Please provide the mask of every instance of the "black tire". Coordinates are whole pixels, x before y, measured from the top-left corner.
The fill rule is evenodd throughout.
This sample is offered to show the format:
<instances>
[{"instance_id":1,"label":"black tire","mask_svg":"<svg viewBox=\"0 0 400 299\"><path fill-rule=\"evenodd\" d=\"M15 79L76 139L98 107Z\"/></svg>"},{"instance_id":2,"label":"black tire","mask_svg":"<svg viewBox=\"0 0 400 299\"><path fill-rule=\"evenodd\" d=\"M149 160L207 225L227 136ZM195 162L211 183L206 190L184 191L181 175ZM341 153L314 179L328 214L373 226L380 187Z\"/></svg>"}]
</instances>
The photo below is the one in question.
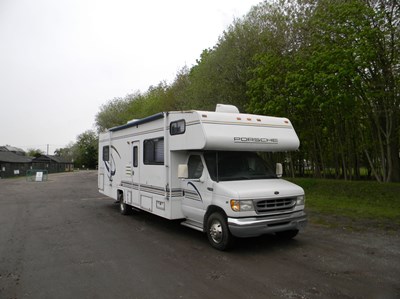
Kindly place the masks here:
<instances>
[{"instance_id":1,"label":"black tire","mask_svg":"<svg viewBox=\"0 0 400 299\"><path fill-rule=\"evenodd\" d=\"M290 230L286 231L278 232L275 233L278 238L284 240L290 240L297 236L299 230Z\"/></svg>"},{"instance_id":2,"label":"black tire","mask_svg":"<svg viewBox=\"0 0 400 299\"><path fill-rule=\"evenodd\" d=\"M131 212L131 207L125 203L123 201L123 193L119 193L118 195L119 209L121 214L124 215L129 215Z\"/></svg>"},{"instance_id":3,"label":"black tire","mask_svg":"<svg viewBox=\"0 0 400 299\"><path fill-rule=\"evenodd\" d=\"M206 233L211 246L218 250L222 251L227 250L232 246L234 238L230 232L228 226L225 216L218 212L214 212L207 218L206 227Z\"/></svg>"}]
</instances>

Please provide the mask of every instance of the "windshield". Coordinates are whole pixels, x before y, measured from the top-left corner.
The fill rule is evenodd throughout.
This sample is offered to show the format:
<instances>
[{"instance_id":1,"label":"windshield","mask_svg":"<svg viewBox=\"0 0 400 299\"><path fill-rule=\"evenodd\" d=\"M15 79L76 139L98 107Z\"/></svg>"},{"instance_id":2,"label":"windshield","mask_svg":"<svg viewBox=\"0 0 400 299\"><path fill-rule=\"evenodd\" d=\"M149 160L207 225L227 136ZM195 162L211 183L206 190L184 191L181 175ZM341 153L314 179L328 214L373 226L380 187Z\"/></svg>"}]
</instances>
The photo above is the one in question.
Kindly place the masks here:
<instances>
[{"instance_id":1,"label":"windshield","mask_svg":"<svg viewBox=\"0 0 400 299\"><path fill-rule=\"evenodd\" d=\"M205 161L211 178L215 181L249 180L258 179L263 179L276 178L276 174L269 168L263 159L253 152L223 152L205 152L204 155Z\"/></svg>"}]
</instances>

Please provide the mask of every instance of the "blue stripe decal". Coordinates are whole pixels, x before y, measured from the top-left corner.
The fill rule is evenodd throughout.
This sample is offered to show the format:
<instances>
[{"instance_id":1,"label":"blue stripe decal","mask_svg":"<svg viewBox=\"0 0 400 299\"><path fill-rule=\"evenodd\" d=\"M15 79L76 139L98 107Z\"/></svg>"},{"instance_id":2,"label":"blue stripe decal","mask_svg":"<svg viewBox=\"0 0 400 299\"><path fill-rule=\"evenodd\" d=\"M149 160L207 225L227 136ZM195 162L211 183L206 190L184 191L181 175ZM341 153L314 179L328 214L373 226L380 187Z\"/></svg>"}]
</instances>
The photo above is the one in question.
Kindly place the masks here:
<instances>
[{"instance_id":1,"label":"blue stripe decal","mask_svg":"<svg viewBox=\"0 0 400 299\"><path fill-rule=\"evenodd\" d=\"M191 182L188 182L187 184L193 187L199 196L201 201L202 201L202 197L196 186Z\"/></svg>"}]
</instances>

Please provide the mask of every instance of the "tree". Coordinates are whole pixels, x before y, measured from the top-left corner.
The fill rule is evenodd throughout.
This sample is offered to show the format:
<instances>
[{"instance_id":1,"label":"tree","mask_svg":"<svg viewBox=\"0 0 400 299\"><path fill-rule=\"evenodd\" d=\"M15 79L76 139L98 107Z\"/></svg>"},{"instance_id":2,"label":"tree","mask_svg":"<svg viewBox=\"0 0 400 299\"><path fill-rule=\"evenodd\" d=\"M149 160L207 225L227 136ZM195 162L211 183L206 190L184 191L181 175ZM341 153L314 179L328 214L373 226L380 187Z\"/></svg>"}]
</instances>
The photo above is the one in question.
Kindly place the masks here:
<instances>
[{"instance_id":1,"label":"tree","mask_svg":"<svg viewBox=\"0 0 400 299\"><path fill-rule=\"evenodd\" d=\"M44 154L45 154L45 152L39 149L30 148L29 150L28 148L26 155L30 157L34 157L36 158Z\"/></svg>"},{"instance_id":2,"label":"tree","mask_svg":"<svg viewBox=\"0 0 400 299\"><path fill-rule=\"evenodd\" d=\"M75 166L79 168L82 167L86 168L95 169L97 165L98 147L98 137L96 133L92 130L88 130L78 136L76 142L72 148L73 152Z\"/></svg>"},{"instance_id":3,"label":"tree","mask_svg":"<svg viewBox=\"0 0 400 299\"><path fill-rule=\"evenodd\" d=\"M132 118L129 114L129 108L134 100L140 100L141 95L138 91L137 93L128 95L123 98L115 98L100 107L100 111L96 114L95 118L95 122L98 132L100 132L112 127L120 125L126 122Z\"/></svg>"},{"instance_id":4,"label":"tree","mask_svg":"<svg viewBox=\"0 0 400 299\"><path fill-rule=\"evenodd\" d=\"M315 42L318 46L314 58L319 73L325 74L327 80L334 83L336 90L346 98L356 102L357 114L352 116L358 119L355 128L364 153L371 169L377 180L386 182L393 181L400 181L399 134L400 96L399 92L400 64L400 4L396 1L373 0L367 1L360 0L346 1L329 1L321 0L315 12L313 25Z\"/></svg>"},{"instance_id":5,"label":"tree","mask_svg":"<svg viewBox=\"0 0 400 299\"><path fill-rule=\"evenodd\" d=\"M244 18L235 20L222 34L215 46L203 51L193 67L180 70L172 84L161 82L156 86L150 86L147 92L114 99L102 106L96 117L96 126L99 131L162 111L190 109L213 110L218 102L237 105L240 111L259 114L290 117L301 140L300 151L287 156L285 160L290 161L289 170L306 175L305 164L314 177L331 177L349 179L360 179L362 168L367 168L369 177L374 177L379 181L400 181L400 160L399 156L400 128L400 7L399 1L381 0L275 0L263 2L252 8Z\"/></svg>"},{"instance_id":6,"label":"tree","mask_svg":"<svg viewBox=\"0 0 400 299\"><path fill-rule=\"evenodd\" d=\"M74 158L73 154L74 154L73 150L74 144L75 143L71 142L64 148L59 148L54 151L54 155L58 157L60 157L68 161L72 161Z\"/></svg>"},{"instance_id":7,"label":"tree","mask_svg":"<svg viewBox=\"0 0 400 299\"><path fill-rule=\"evenodd\" d=\"M250 78L249 69L254 66L254 62L253 58L260 50L263 46L262 41L258 38L257 29L247 19L243 20L237 19L220 37L217 45L212 48L203 50L198 60L196 65L191 68L189 75L190 84L187 87L187 97L192 107L198 109L211 110L215 109L216 104L221 103L236 105L241 111L245 111L248 103L248 98L246 93L247 87L247 82Z\"/></svg>"},{"instance_id":8,"label":"tree","mask_svg":"<svg viewBox=\"0 0 400 299\"><path fill-rule=\"evenodd\" d=\"M257 64L251 71L252 77L248 82L250 100L249 111L264 114L270 113L289 116L293 121L303 143L301 148L302 156L311 163L315 176L324 176L332 173L331 169L335 169L335 175L349 179L360 176L359 168L364 163L379 181L399 181L400 172L399 165L399 70L400 12L399 3L395 1L373 0L332 1L328 0L310 1L283 1L262 4L269 9L263 10L262 6L257 10L259 33L267 46L255 58Z\"/></svg>"}]
</instances>

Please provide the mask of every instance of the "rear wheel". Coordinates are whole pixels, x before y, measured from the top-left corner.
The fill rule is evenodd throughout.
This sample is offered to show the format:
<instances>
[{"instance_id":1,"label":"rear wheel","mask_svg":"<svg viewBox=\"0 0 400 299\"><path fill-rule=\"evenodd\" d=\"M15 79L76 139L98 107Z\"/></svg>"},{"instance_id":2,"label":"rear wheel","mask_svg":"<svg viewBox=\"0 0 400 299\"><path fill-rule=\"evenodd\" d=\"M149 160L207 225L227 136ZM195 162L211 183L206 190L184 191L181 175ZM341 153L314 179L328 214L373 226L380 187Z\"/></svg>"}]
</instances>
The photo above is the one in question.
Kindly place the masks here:
<instances>
[{"instance_id":1,"label":"rear wheel","mask_svg":"<svg viewBox=\"0 0 400 299\"><path fill-rule=\"evenodd\" d=\"M213 212L207 219L206 233L211 246L219 250L225 250L229 249L232 245L233 241L233 237L229 230L225 216L218 212Z\"/></svg>"},{"instance_id":2,"label":"rear wheel","mask_svg":"<svg viewBox=\"0 0 400 299\"><path fill-rule=\"evenodd\" d=\"M118 195L119 209L121 214L124 215L129 215L131 211L131 207L125 203L124 204L123 197L123 193L119 193Z\"/></svg>"}]
</instances>

